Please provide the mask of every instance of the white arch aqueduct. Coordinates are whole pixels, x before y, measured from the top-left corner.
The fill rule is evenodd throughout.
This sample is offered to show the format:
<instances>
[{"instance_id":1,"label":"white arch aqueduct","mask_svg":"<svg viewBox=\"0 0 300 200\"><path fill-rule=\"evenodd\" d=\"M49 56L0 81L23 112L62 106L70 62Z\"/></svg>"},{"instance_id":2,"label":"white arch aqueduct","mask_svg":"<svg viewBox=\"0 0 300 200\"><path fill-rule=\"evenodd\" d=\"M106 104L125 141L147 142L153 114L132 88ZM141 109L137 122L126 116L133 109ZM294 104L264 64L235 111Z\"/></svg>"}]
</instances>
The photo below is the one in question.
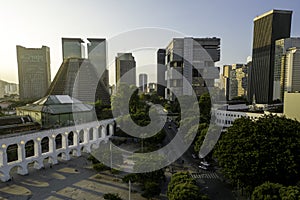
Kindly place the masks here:
<instances>
[{"instance_id":1,"label":"white arch aqueduct","mask_svg":"<svg viewBox=\"0 0 300 200\"><path fill-rule=\"evenodd\" d=\"M17 167L17 173L23 175L28 174L28 163L34 163L34 168L41 169L44 165L44 160L47 159L50 164L58 164L58 155L61 155L62 160L70 160L70 153L74 156L81 156L81 151L91 152L92 145L97 148L100 144L100 142L107 142L110 137L114 134L114 127L115 123L113 119L106 120L98 121L74 126L48 130L39 131L34 133L26 134L0 139L0 179L4 182L10 180L10 172L12 168ZM8 151L9 147L16 147L16 159L12 161L8 161ZM25 148L28 144L32 144L33 149L31 151L31 155L28 155L28 149ZM41 144L46 142L46 147Z\"/></svg>"}]
</instances>

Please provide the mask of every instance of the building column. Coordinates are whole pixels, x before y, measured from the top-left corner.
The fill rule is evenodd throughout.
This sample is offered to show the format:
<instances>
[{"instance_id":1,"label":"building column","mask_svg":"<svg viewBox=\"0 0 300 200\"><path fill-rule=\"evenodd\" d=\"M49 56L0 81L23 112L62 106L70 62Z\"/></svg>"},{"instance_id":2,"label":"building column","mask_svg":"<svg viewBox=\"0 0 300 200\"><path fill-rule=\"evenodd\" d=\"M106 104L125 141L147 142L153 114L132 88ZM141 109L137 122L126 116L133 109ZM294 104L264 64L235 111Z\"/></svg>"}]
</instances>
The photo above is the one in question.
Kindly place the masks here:
<instances>
[{"instance_id":1,"label":"building column","mask_svg":"<svg viewBox=\"0 0 300 200\"><path fill-rule=\"evenodd\" d=\"M51 156L50 158L49 156L49 161L47 162L51 163L52 161L52 164L57 164L58 162L57 160L56 149L55 137L57 137L54 134L50 137L49 138L49 152Z\"/></svg>"},{"instance_id":2,"label":"building column","mask_svg":"<svg viewBox=\"0 0 300 200\"><path fill-rule=\"evenodd\" d=\"M102 126L101 133L102 131L102 138L105 139L106 137L106 135L107 131L106 126Z\"/></svg>"},{"instance_id":3,"label":"building column","mask_svg":"<svg viewBox=\"0 0 300 200\"><path fill-rule=\"evenodd\" d=\"M25 147L25 143L26 142L22 141L18 144L17 143L18 148L17 153L18 157L18 161L23 162L25 161L25 154L26 156Z\"/></svg>"},{"instance_id":4,"label":"building column","mask_svg":"<svg viewBox=\"0 0 300 200\"><path fill-rule=\"evenodd\" d=\"M40 158L42 153L41 140L40 138L36 138L38 139L34 140L34 149L35 157ZM36 169L40 169L45 166L43 164L43 159L38 159L38 160L34 162L34 168Z\"/></svg>"},{"instance_id":5,"label":"building column","mask_svg":"<svg viewBox=\"0 0 300 200\"><path fill-rule=\"evenodd\" d=\"M89 129L88 128L84 130L84 142L83 143L87 144L89 141Z\"/></svg>"},{"instance_id":6,"label":"building column","mask_svg":"<svg viewBox=\"0 0 300 200\"><path fill-rule=\"evenodd\" d=\"M0 166L4 167L7 166L7 149L6 145L2 145L2 148L0 150Z\"/></svg>"},{"instance_id":7,"label":"building column","mask_svg":"<svg viewBox=\"0 0 300 200\"><path fill-rule=\"evenodd\" d=\"M25 143L26 142L22 141L18 144L18 161L22 163L25 162L26 153L25 150ZM28 174L28 170L26 165L24 166L19 166L17 172L17 173L21 175L25 175Z\"/></svg>"},{"instance_id":8,"label":"building column","mask_svg":"<svg viewBox=\"0 0 300 200\"><path fill-rule=\"evenodd\" d=\"M93 127L93 140L97 140L98 138L98 129Z\"/></svg>"},{"instance_id":9,"label":"building column","mask_svg":"<svg viewBox=\"0 0 300 200\"><path fill-rule=\"evenodd\" d=\"M76 146L76 151L73 151L73 154L71 155L76 156L78 157L81 156L81 150L80 145L79 134L80 136L79 131L75 132L72 133L74 133L73 138L74 145Z\"/></svg>"},{"instance_id":10,"label":"building column","mask_svg":"<svg viewBox=\"0 0 300 200\"><path fill-rule=\"evenodd\" d=\"M114 124L109 124L109 130L110 134L108 135L112 136L114 133Z\"/></svg>"}]
</instances>

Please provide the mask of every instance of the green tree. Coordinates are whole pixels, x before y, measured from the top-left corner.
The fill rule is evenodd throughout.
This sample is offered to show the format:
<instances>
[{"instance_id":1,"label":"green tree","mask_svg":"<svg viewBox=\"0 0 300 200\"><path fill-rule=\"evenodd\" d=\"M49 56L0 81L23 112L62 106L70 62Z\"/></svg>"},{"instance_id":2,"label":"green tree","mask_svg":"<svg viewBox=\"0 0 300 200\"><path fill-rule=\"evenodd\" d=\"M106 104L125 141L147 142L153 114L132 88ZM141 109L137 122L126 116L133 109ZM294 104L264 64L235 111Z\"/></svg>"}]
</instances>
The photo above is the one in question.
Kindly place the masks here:
<instances>
[{"instance_id":1,"label":"green tree","mask_svg":"<svg viewBox=\"0 0 300 200\"><path fill-rule=\"evenodd\" d=\"M184 182L186 183L181 183L176 185L168 197L169 200L192 200L197 199L201 200L202 199L200 195L200 191L199 187L194 184L188 183L190 182Z\"/></svg>"},{"instance_id":2,"label":"green tree","mask_svg":"<svg viewBox=\"0 0 300 200\"><path fill-rule=\"evenodd\" d=\"M269 115L254 121L247 118L236 119L232 126L228 128L226 133L223 134L219 140L214 152L224 173L233 183L242 187L247 187L251 192L254 187L268 181L287 185L296 183L300 178L300 123L296 121L282 117Z\"/></svg>"},{"instance_id":3,"label":"green tree","mask_svg":"<svg viewBox=\"0 0 300 200\"><path fill-rule=\"evenodd\" d=\"M300 188L296 186L289 186L287 187L283 186L285 187L281 187L279 191L281 199L284 200L299 200L300 198Z\"/></svg>"},{"instance_id":4,"label":"green tree","mask_svg":"<svg viewBox=\"0 0 300 200\"><path fill-rule=\"evenodd\" d=\"M144 185L144 193L143 191L142 196L148 199L150 199L151 198L159 195L161 191L160 186L157 182L153 181L147 181Z\"/></svg>"},{"instance_id":5,"label":"green tree","mask_svg":"<svg viewBox=\"0 0 300 200\"><path fill-rule=\"evenodd\" d=\"M281 190L282 185L277 183L266 182L261 185L256 187L253 192L251 196L251 199L254 200L281 200L281 199L279 192L280 188Z\"/></svg>"},{"instance_id":6,"label":"green tree","mask_svg":"<svg viewBox=\"0 0 300 200\"><path fill-rule=\"evenodd\" d=\"M200 193L200 188L196 185L196 181L190 177L189 173L187 172L178 172L173 175L168 185L168 189L167 193L168 199L173 200L183 200L181 199L190 200L195 200L193 199L201 200L205 200L209 199L207 196Z\"/></svg>"}]
</instances>

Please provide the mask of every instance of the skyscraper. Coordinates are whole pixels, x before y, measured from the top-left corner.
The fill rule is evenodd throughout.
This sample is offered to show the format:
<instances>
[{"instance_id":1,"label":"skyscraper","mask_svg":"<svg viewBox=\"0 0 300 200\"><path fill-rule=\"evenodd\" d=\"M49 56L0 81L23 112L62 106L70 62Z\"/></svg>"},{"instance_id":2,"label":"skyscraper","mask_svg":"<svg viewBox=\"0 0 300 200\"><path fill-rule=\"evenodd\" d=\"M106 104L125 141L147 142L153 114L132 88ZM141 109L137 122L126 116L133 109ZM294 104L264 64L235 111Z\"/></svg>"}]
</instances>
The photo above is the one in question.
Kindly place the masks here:
<instances>
[{"instance_id":1,"label":"skyscraper","mask_svg":"<svg viewBox=\"0 0 300 200\"><path fill-rule=\"evenodd\" d=\"M84 41L80 38L62 38L62 46L63 60L70 58L84 58L84 47L82 43L84 43Z\"/></svg>"},{"instance_id":2,"label":"skyscraper","mask_svg":"<svg viewBox=\"0 0 300 200\"><path fill-rule=\"evenodd\" d=\"M50 67L50 51L49 47L43 46L40 48L26 48L21 46L17 46L18 73L19 79L19 91L21 100L30 100L37 99L43 97L46 93L51 82Z\"/></svg>"},{"instance_id":3,"label":"skyscraper","mask_svg":"<svg viewBox=\"0 0 300 200\"><path fill-rule=\"evenodd\" d=\"M118 53L116 59L115 57L116 73L116 85L117 85L121 82L125 83L129 85L135 85L136 87L136 63L134 58L132 55L132 53Z\"/></svg>"},{"instance_id":4,"label":"skyscraper","mask_svg":"<svg viewBox=\"0 0 300 200\"><path fill-rule=\"evenodd\" d=\"M254 19L253 51L252 54L252 62L250 86L248 94L248 99L251 103L255 94L256 103L271 103L273 99L273 89L274 75L275 41L282 38L286 38L290 37L291 25L292 11L280 10L272 10L259 16Z\"/></svg>"},{"instance_id":5,"label":"skyscraper","mask_svg":"<svg viewBox=\"0 0 300 200\"><path fill-rule=\"evenodd\" d=\"M166 69L167 69L165 64L166 50L164 49L158 49L157 54L157 94L160 96L164 98L165 96L166 81L165 77Z\"/></svg>"},{"instance_id":6,"label":"skyscraper","mask_svg":"<svg viewBox=\"0 0 300 200\"><path fill-rule=\"evenodd\" d=\"M284 100L284 93L285 89L284 88L286 74L285 76L287 62L286 64L286 55L288 50L293 47L297 47L300 48L300 38L286 38L282 39L276 40L275 45L275 54L274 73L274 77L273 96L273 100L277 100L278 99L282 101Z\"/></svg>"},{"instance_id":7,"label":"skyscraper","mask_svg":"<svg viewBox=\"0 0 300 200\"><path fill-rule=\"evenodd\" d=\"M57 73L48 90L47 95L67 95L75 98L85 103L95 102L100 99L104 105L110 105L110 97L108 89L104 85L103 80L99 80L96 74L95 66L91 63L89 59L77 58L69 58L64 60Z\"/></svg>"},{"instance_id":8,"label":"skyscraper","mask_svg":"<svg viewBox=\"0 0 300 200\"><path fill-rule=\"evenodd\" d=\"M141 74L139 74L139 89L140 87L142 92L147 92L148 77L148 75L143 73Z\"/></svg>"},{"instance_id":9,"label":"skyscraper","mask_svg":"<svg viewBox=\"0 0 300 200\"><path fill-rule=\"evenodd\" d=\"M214 80L219 78L219 72L214 63L220 60L220 38L174 38L169 44L166 49L166 59L167 73L166 78L167 82L167 86L165 94L165 98L171 100L175 99L175 95L179 96L184 95L192 95L194 91L196 95L199 96L208 91L208 87L214 87Z\"/></svg>"},{"instance_id":10,"label":"skyscraper","mask_svg":"<svg viewBox=\"0 0 300 200\"><path fill-rule=\"evenodd\" d=\"M293 47L288 50L286 54L285 68L284 72L285 70L284 76L285 74L284 85L284 91L289 92L300 92L300 48L298 47Z\"/></svg>"},{"instance_id":11,"label":"skyscraper","mask_svg":"<svg viewBox=\"0 0 300 200\"><path fill-rule=\"evenodd\" d=\"M109 73L107 67L106 69L107 63L107 50L106 39L102 38L87 38L87 39L89 42L87 48L88 46L88 58L91 62L96 68L97 73L101 76L101 80L102 80L104 84L107 89L109 88Z\"/></svg>"}]
</instances>

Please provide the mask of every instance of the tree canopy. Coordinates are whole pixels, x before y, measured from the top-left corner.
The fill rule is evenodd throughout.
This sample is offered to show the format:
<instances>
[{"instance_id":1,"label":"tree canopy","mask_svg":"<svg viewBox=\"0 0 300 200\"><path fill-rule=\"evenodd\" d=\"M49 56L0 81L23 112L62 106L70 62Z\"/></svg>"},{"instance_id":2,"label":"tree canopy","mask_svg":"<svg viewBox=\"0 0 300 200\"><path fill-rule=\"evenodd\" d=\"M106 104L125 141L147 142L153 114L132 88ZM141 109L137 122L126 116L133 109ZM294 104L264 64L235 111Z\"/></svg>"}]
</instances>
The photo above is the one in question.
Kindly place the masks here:
<instances>
[{"instance_id":1,"label":"tree canopy","mask_svg":"<svg viewBox=\"0 0 300 200\"><path fill-rule=\"evenodd\" d=\"M207 196L200 193L200 188L196 185L196 181L190 177L188 172L179 172L174 174L171 178L171 180L168 185L168 189L167 194L169 200L181 200L183 199L188 200L192 200L196 199L201 200L208 199L208 197Z\"/></svg>"},{"instance_id":2,"label":"tree canopy","mask_svg":"<svg viewBox=\"0 0 300 200\"><path fill-rule=\"evenodd\" d=\"M252 193L251 199L254 200L296 200L300 199L300 191L298 187L296 186L287 186L287 187L277 183L266 182L256 187Z\"/></svg>"},{"instance_id":3,"label":"tree canopy","mask_svg":"<svg viewBox=\"0 0 300 200\"><path fill-rule=\"evenodd\" d=\"M294 184L300 180L300 122L282 117L269 115L258 119L257 122L247 118L241 118L234 121L233 126L229 127L219 140L214 153L224 173L233 183L242 187L249 187L250 190L266 181L288 185Z\"/></svg>"}]
</instances>

